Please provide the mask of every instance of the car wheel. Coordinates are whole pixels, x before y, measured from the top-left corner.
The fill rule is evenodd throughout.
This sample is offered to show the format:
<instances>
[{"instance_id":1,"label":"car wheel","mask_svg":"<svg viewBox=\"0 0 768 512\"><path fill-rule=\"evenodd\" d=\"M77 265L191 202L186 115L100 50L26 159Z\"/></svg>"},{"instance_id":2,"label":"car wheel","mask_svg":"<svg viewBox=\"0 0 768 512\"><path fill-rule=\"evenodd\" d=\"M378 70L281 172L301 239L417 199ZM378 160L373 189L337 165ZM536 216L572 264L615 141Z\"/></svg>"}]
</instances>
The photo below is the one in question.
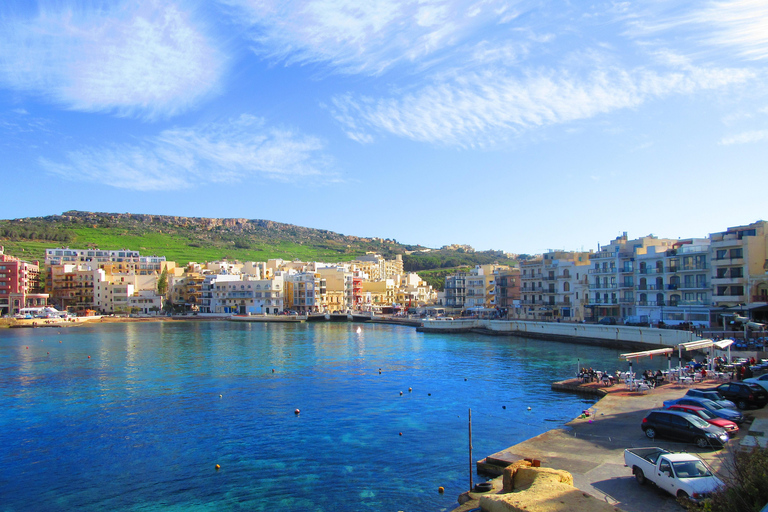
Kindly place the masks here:
<instances>
[{"instance_id":1,"label":"car wheel","mask_svg":"<svg viewBox=\"0 0 768 512\"><path fill-rule=\"evenodd\" d=\"M747 402L744 400L739 400L737 403L737 407L742 410L746 409L748 406Z\"/></svg>"},{"instance_id":2,"label":"car wheel","mask_svg":"<svg viewBox=\"0 0 768 512\"><path fill-rule=\"evenodd\" d=\"M637 481L640 485L645 485L647 481L646 477L645 477L643 472L641 468L634 467L634 475Z\"/></svg>"},{"instance_id":3,"label":"car wheel","mask_svg":"<svg viewBox=\"0 0 768 512\"><path fill-rule=\"evenodd\" d=\"M688 494L684 491L683 490L679 490L676 495L678 503L683 503L686 507L687 509L687 506L690 502L690 498Z\"/></svg>"},{"instance_id":4,"label":"car wheel","mask_svg":"<svg viewBox=\"0 0 768 512\"><path fill-rule=\"evenodd\" d=\"M656 437L656 432L654 428L650 427L645 430L645 434L648 438L652 439Z\"/></svg>"},{"instance_id":5,"label":"car wheel","mask_svg":"<svg viewBox=\"0 0 768 512\"><path fill-rule=\"evenodd\" d=\"M710 445L708 441L705 437L697 437L695 440L695 444L700 448L708 448Z\"/></svg>"}]
</instances>

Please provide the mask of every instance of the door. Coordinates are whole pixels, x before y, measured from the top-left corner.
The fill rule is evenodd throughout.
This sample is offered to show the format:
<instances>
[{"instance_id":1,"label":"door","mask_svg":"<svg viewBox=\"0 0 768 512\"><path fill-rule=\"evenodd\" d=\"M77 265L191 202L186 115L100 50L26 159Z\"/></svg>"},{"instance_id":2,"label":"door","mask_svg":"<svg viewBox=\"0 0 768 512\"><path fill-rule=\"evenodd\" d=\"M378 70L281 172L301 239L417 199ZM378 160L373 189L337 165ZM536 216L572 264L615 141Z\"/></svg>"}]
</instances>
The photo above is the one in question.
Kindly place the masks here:
<instances>
[{"instance_id":1,"label":"door","mask_svg":"<svg viewBox=\"0 0 768 512\"><path fill-rule=\"evenodd\" d=\"M665 458L661 458L657 469L656 482L658 487L676 496L676 483L672 466L670 462Z\"/></svg>"}]
</instances>

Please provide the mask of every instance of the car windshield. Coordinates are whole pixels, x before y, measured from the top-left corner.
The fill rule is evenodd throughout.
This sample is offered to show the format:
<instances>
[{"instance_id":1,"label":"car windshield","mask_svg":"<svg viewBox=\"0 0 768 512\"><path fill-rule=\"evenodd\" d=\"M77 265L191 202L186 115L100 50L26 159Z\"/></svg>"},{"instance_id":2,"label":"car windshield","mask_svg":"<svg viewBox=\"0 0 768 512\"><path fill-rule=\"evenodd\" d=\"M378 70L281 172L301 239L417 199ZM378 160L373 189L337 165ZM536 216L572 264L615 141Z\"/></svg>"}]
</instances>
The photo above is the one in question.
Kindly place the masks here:
<instances>
[{"instance_id":1,"label":"car windshield","mask_svg":"<svg viewBox=\"0 0 768 512\"><path fill-rule=\"evenodd\" d=\"M676 475L680 478L687 478L708 477L713 476L711 472L703 462L699 461L681 461L672 463Z\"/></svg>"},{"instance_id":2,"label":"car windshield","mask_svg":"<svg viewBox=\"0 0 768 512\"><path fill-rule=\"evenodd\" d=\"M702 409L697 411L698 415L702 418L706 420L714 419L718 417L713 413L705 409Z\"/></svg>"},{"instance_id":3,"label":"car windshield","mask_svg":"<svg viewBox=\"0 0 768 512\"><path fill-rule=\"evenodd\" d=\"M723 409L723 407L715 402L714 402L710 400L702 400L702 406L708 409L712 410L716 410Z\"/></svg>"},{"instance_id":4,"label":"car windshield","mask_svg":"<svg viewBox=\"0 0 768 512\"><path fill-rule=\"evenodd\" d=\"M690 416L689 418L690 422L694 424L697 427L701 428L705 428L709 426L709 424L705 421L697 416Z\"/></svg>"}]
</instances>

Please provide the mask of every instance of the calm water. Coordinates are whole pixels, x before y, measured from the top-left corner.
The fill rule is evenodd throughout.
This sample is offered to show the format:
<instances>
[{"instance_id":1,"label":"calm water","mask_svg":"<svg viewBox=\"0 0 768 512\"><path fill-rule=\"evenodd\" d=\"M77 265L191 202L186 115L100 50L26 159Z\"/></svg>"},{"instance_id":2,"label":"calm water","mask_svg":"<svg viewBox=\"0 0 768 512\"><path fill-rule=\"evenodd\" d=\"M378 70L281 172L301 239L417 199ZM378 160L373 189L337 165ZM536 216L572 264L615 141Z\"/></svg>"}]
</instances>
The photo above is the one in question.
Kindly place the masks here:
<instances>
[{"instance_id":1,"label":"calm water","mask_svg":"<svg viewBox=\"0 0 768 512\"><path fill-rule=\"evenodd\" d=\"M209 510L288 511L441 511L455 508L457 496L468 488L467 417L472 408L474 460L566 423L592 402L575 395L551 392L550 382L573 374L578 364L612 370L619 368L618 351L521 338L418 333L411 327L341 323L297 324L249 324L222 322L177 322L97 325L64 329L2 329L0 337L0 510L91 511Z\"/></svg>"}]
</instances>

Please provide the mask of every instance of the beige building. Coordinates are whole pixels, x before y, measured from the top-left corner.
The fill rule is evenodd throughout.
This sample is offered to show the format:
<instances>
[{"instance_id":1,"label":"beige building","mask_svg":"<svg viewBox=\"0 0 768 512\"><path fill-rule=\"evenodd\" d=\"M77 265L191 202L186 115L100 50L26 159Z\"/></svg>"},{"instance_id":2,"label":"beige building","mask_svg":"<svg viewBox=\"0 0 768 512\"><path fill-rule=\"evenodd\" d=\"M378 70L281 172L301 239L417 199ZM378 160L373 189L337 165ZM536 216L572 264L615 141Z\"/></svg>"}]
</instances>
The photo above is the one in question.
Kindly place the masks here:
<instances>
[{"instance_id":1,"label":"beige building","mask_svg":"<svg viewBox=\"0 0 768 512\"><path fill-rule=\"evenodd\" d=\"M585 318L585 306L588 290L588 277L591 253L584 252L550 251L537 259L520 262L521 298L521 307L516 309L514 317L533 320L557 320L580 321Z\"/></svg>"}]
</instances>

